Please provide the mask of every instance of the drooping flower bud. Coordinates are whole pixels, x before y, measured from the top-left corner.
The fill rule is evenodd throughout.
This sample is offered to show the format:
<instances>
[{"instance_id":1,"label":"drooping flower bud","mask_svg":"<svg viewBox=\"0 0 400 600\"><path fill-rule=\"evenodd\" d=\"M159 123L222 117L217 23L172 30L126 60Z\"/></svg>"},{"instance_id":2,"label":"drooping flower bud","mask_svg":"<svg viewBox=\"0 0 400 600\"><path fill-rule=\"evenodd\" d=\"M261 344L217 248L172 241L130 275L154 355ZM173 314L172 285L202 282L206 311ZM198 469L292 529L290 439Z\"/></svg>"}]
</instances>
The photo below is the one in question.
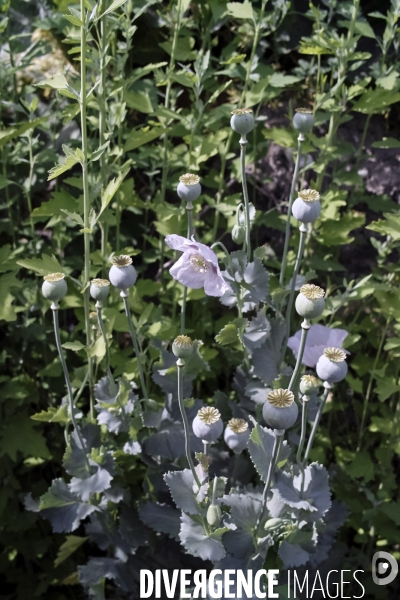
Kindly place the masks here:
<instances>
[{"instance_id":1,"label":"drooping flower bud","mask_svg":"<svg viewBox=\"0 0 400 600\"><path fill-rule=\"evenodd\" d=\"M91 281L90 292L91 297L96 301L100 301L104 300L108 297L110 289L110 281L106 279L96 278Z\"/></svg>"},{"instance_id":2,"label":"drooping flower bud","mask_svg":"<svg viewBox=\"0 0 400 600\"><path fill-rule=\"evenodd\" d=\"M317 362L316 369L318 376L321 380L326 381L331 384L340 382L346 377L348 370L348 366L346 362L346 353L341 349L333 347L325 348L323 353Z\"/></svg>"},{"instance_id":3,"label":"drooping flower bud","mask_svg":"<svg viewBox=\"0 0 400 600\"><path fill-rule=\"evenodd\" d=\"M112 266L109 272L109 279L112 285L117 288L123 290L133 286L135 284L137 277L137 273L132 264L132 258L126 255L121 255L112 257Z\"/></svg>"},{"instance_id":4,"label":"drooping flower bud","mask_svg":"<svg viewBox=\"0 0 400 600\"><path fill-rule=\"evenodd\" d=\"M269 530L275 530L281 527L283 524L284 523L282 519L278 518L272 518L267 520L264 527Z\"/></svg>"},{"instance_id":5,"label":"drooping flower bud","mask_svg":"<svg viewBox=\"0 0 400 600\"><path fill-rule=\"evenodd\" d=\"M179 183L177 187L177 193L179 197L183 200L187 202L192 202L196 200L200 195L202 189L200 183L200 177L195 174L191 174L187 173L179 177Z\"/></svg>"},{"instance_id":6,"label":"drooping flower bud","mask_svg":"<svg viewBox=\"0 0 400 600\"><path fill-rule=\"evenodd\" d=\"M284 430L290 428L296 421L298 414L298 409L297 405L294 401L294 394L290 391L286 389L278 389L270 391L262 410L264 419L271 428L279 430Z\"/></svg>"},{"instance_id":7,"label":"drooping flower bud","mask_svg":"<svg viewBox=\"0 0 400 600\"><path fill-rule=\"evenodd\" d=\"M193 344L192 340L189 336L183 335L178 335L175 339L172 345L172 350L174 355L179 359L188 360L191 356L193 352Z\"/></svg>"},{"instance_id":8,"label":"drooping flower bud","mask_svg":"<svg viewBox=\"0 0 400 600\"><path fill-rule=\"evenodd\" d=\"M236 454L239 454L246 448L248 440L250 436L250 430L247 423L244 419L236 418L232 418L228 423L225 429L224 434L224 439L229 448Z\"/></svg>"},{"instance_id":9,"label":"drooping flower bud","mask_svg":"<svg viewBox=\"0 0 400 600\"><path fill-rule=\"evenodd\" d=\"M65 274L58 272L44 276L44 281L42 285L42 293L45 298L56 302L62 299L66 295L67 291L67 284L65 280Z\"/></svg>"},{"instance_id":10,"label":"drooping flower bud","mask_svg":"<svg viewBox=\"0 0 400 600\"><path fill-rule=\"evenodd\" d=\"M236 224L232 229L232 239L235 243L239 245L243 243L245 239L246 231L245 233L245 228L241 225Z\"/></svg>"},{"instance_id":11,"label":"drooping flower bud","mask_svg":"<svg viewBox=\"0 0 400 600\"><path fill-rule=\"evenodd\" d=\"M253 130L255 123L252 109L248 108L241 108L231 111L232 116L230 123L232 129L237 133L243 136L249 133Z\"/></svg>"},{"instance_id":12,"label":"drooping flower bud","mask_svg":"<svg viewBox=\"0 0 400 600\"><path fill-rule=\"evenodd\" d=\"M325 293L323 289L313 284L305 284L300 288L300 292L296 299L295 305L297 313L304 318L308 320L309 319L315 318L321 315L324 309L325 304L324 297Z\"/></svg>"},{"instance_id":13,"label":"drooping flower bud","mask_svg":"<svg viewBox=\"0 0 400 600\"><path fill-rule=\"evenodd\" d=\"M207 406L199 410L192 424L192 428L195 435L202 440L209 443L215 442L220 436L223 430L223 424L220 413L216 408Z\"/></svg>"},{"instance_id":14,"label":"drooping flower bud","mask_svg":"<svg viewBox=\"0 0 400 600\"><path fill-rule=\"evenodd\" d=\"M298 193L298 197L294 202L292 206L292 215L298 220L304 223L312 223L317 220L321 212L320 195L318 191L311 189L305 189Z\"/></svg>"},{"instance_id":15,"label":"drooping flower bud","mask_svg":"<svg viewBox=\"0 0 400 600\"><path fill-rule=\"evenodd\" d=\"M314 124L313 110L306 108L299 108L295 110L295 114L293 120L293 125L296 130L303 134L310 132Z\"/></svg>"},{"instance_id":16,"label":"drooping flower bud","mask_svg":"<svg viewBox=\"0 0 400 600\"><path fill-rule=\"evenodd\" d=\"M306 374L301 377L300 383L299 387L300 391L303 395L310 396L318 391L319 385L320 385L318 379L313 375Z\"/></svg>"},{"instance_id":17,"label":"drooping flower bud","mask_svg":"<svg viewBox=\"0 0 400 600\"><path fill-rule=\"evenodd\" d=\"M215 527L219 524L222 515L220 506L219 505L211 504L208 508L206 517L207 519L207 523L212 526Z\"/></svg>"}]
</instances>

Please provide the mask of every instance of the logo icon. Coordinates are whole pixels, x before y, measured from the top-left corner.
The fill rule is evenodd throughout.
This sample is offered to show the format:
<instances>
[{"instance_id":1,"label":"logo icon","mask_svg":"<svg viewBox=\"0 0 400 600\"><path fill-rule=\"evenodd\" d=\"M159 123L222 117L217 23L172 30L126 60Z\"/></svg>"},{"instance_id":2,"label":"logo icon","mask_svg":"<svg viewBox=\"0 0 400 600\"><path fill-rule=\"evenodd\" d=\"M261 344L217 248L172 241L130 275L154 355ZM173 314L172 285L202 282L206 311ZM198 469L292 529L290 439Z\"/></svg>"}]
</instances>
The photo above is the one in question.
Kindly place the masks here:
<instances>
[{"instance_id":1,"label":"logo icon","mask_svg":"<svg viewBox=\"0 0 400 600\"><path fill-rule=\"evenodd\" d=\"M398 564L395 558L390 554L384 551L377 551L372 558L372 576L374 583L381 586L383 585L387 585L394 581L398 573Z\"/></svg>"}]
</instances>

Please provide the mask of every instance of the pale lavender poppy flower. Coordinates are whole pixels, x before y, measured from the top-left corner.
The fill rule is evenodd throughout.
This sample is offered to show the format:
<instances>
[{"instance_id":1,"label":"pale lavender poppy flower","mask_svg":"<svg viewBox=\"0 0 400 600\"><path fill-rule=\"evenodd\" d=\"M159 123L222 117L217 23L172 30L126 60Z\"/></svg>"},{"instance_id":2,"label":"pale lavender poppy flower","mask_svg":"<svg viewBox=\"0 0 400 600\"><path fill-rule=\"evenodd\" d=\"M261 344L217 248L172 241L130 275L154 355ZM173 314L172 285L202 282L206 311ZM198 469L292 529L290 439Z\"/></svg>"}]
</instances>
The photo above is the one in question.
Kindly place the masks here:
<instances>
[{"instance_id":1,"label":"pale lavender poppy flower","mask_svg":"<svg viewBox=\"0 0 400 600\"><path fill-rule=\"evenodd\" d=\"M345 330L336 328L331 328L318 324L310 326L307 338L302 363L311 368L315 368L317 361L323 353L323 350L328 347L333 347L342 348L342 343L349 333ZM301 329L295 335L289 338L288 342L288 346L293 352L295 358L297 358L300 344L301 334ZM348 351L344 350L347 354L351 354Z\"/></svg>"},{"instance_id":2,"label":"pale lavender poppy flower","mask_svg":"<svg viewBox=\"0 0 400 600\"><path fill-rule=\"evenodd\" d=\"M194 289L204 288L205 293L210 296L222 296L229 289L223 278L218 265L218 260L216 254L207 246L196 241L192 235L191 240L178 235L173 234L166 236L165 241L170 248L183 252L181 257L169 271L172 276L178 281L185 286Z\"/></svg>"}]
</instances>

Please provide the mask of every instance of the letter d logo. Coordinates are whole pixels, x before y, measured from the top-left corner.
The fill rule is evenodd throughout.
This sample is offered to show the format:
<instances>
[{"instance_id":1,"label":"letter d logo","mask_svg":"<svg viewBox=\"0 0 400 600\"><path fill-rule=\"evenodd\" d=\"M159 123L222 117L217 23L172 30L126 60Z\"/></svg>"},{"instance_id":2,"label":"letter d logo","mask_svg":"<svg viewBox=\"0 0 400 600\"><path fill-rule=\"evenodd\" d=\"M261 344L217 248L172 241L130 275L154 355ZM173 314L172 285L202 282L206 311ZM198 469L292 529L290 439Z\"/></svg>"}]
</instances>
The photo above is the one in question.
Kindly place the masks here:
<instances>
[{"instance_id":1,"label":"letter d logo","mask_svg":"<svg viewBox=\"0 0 400 600\"><path fill-rule=\"evenodd\" d=\"M398 564L395 558L390 554L384 551L379 551L374 554L372 561L372 576L374 583L381 586L389 584L394 581L398 573ZM384 578L380 576L387 574Z\"/></svg>"}]
</instances>

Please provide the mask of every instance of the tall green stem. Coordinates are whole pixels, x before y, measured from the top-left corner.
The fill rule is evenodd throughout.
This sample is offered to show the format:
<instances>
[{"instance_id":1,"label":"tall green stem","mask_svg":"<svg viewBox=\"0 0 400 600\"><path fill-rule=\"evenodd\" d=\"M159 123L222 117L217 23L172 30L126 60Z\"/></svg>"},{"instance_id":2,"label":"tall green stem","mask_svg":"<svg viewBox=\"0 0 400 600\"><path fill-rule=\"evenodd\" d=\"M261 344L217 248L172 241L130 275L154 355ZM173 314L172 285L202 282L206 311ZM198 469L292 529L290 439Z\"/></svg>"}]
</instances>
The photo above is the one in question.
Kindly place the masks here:
<instances>
[{"instance_id":1,"label":"tall green stem","mask_svg":"<svg viewBox=\"0 0 400 600\"><path fill-rule=\"evenodd\" d=\"M282 288L284 284L284 278L287 261L287 256L289 244L290 234L290 227L291 211L293 203L297 185L301 156L302 147L302 143L305 139L301 132L298 137L298 149L294 172L293 174L291 188L289 198L288 210L286 223L284 247L281 266L280 277L279 283Z\"/></svg>"},{"instance_id":2,"label":"tall green stem","mask_svg":"<svg viewBox=\"0 0 400 600\"><path fill-rule=\"evenodd\" d=\"M133 324L132 317L130 309L128 300L129 292L125 290L121 292L120 296L122 297L124 305L125 312L127 317L129 329L134 349L138 364L139 373L139 377L141 385L142 393L145 400L149 398L148 397L142 362L142 352L140 351L136 334Z\"/></svg>"},{"instance_id":3,"label":"tall green stem","mask_svg":"<svg viewBox=\"0 0 400 600\"><path fill-rule=\"evenodd\" d=\"M255 29L253 40L252 48L249 60L247 64L245 80L238 105L238 108L241 108L244 102L249 85L252 65L259 41L260 37L267 0L263 0L261 6L259 17ZM221 158L221 162L218 191L216 197L217 204L222 200L225 178L225 173L227 158L231 145L234 131L231 129L229 133L223 154ZM214 224L212 232L212 239L216 238L219 222L220 211L215 211L214 220Z\"/></svg>"},{"instance_id":4,"label":"tall green stem","mask_svg":"<svg viewBox=\"0 0 400 600\"><path fill-rule=\"evenodd\" d=\"M103 339L105 345L106 357L106 367L107 373L110 383L112 390L112 394L117 393L117 387L113 376L111 371L110 362L110 355L107 337L106 334L102 317L102 309L103 307L101 302L97 301L96 304L98 323Z\"/></svg>"},{"instance_id":5,"label":"tall green stem","mask_svg":"<svg viewBox=\"0 0 400 600\"><path fill-rule=\"evenodd\" d=\"M191 456L190 443L190 435L188 419L186 413L183 401L183 369L186 362L182 359L178 359L176 364L178 368L178 401L184 427L185 443L185 449L187 460L193 475L195 481L198 487L198 491L200 490L201 484L196 472L193 461Z\"/></svg>"},{"instance_id":6,"label":"tall green stem","mask_svg":"<svg viewBox=\"0 0 400 600\"><path fill-rule=\"evenodd\" d=\"M58 311L59 307L58 302L53 302L51 306L53 313L53 317L54 329L56 344L65 379L69 402L71 418L74 428L78 436L84 455L87 469L90 473L90 467L87 455L87 451L79 428L76 421L75 414L75 407L74 403L71 383L68 370L62 350L60 336Z\"/></svg>"},{"instance_id":7,"label":"tall green stem","mask_svg":"<svg viewBox=\"0 0 400 600\"><path fill-rule=\"evenodd\" d=\"M177 44L179 32L181 24L182 14L182 0L178 0L178 5L177 9L178 13L177 21L175 27L171 50L170 60L168 70L168 79L166 89L164 104L165 108L169 108L171 87L171 74L174 67ZM162 170L161 193L161 203L164 203L165 199L168 174L168 138L167 134L164 134L163 145L163 161ZM163 284L164 270L164 262L165 244L163 238L160 236L160 263L161 281Z\"/></svg>"},{"instance_id":8,"label":"tall green stem","mask_svg":"<svg viewBox=\"0 0 400 600\"><path fill-rule=\"evenodd\" d=\"M284 430L274 430L275 437L273 449L268 471L262 499L262 505L260 514L257 520L254 532L255 532L255 537L258 537L259 530L264 517L265 512L267 504L268 495L270 490L272 476L278 459L279 453L283 440L284 434Z\"/></svg>"},{"instance_id":9,"label":"tall green stem","mask_svg":"<svg viewBox=\"0 0 400 600\"><path fill-rule=\"evenodd\" d=\"M107 15L102 14L100 25L100 74L99 97L99 146L103 146L105 142L106 118L106 62L107 40ZM106 186L107 175L106 170L106 163L108 152L103 152L100 158L100 168L101 192L102 194ZM101 248L101 253L105 263L106 258L108 235L108 223L106 222L102 225ZM103 0L102 7L102 13L107 9L106 0Z\"/></svg>"},{"instance_id":10,"label":"tall green stem","mask_svg":"<svg viewBox=\"0 0 400 600\"><path fill-rule=\"evenodd\" d=\"M304 480L304 465L301 459L301 457L305 441L307 426L307 411L309 398L307 395L303 395L302 400L302 415L301 434L298 448L296 457L296 461L300 469L302 478L302 483ZM303 482L301 488L303 488Z\"/></svg>"},{"instance_id":11,"label":"tall green stem","mask_svg":"<svg viewBox=\"0 0 400 600\"><path fill-rule=\"evenodd\" d=\"M187 230L187 238L190 239L193 233L193 207L192 202L188 201L186 206L187 214L188 225ZM183 296L181 312L181 335L183 335L185 331L186 304L187 300L187 288L185 285L183 291Z\"/></svg>"},{"instance_id":12,"label":"tall green stem","mask_svg":"<svg viewBox=\"0 0 400 600\"><path fill-rule=\"evenodd\" d=\"M304 250L305 243L307 230L307 226L303 223L302 223L299 229L300 233L300 237L299 246L292 278L290 291L288 303L286 313L286 329L284 343L282 348L281 359L281 363L284 359L287 347L288 340L290 333L290 325L291 315L294 298L295 289L297 277L299 272Z\"/></svg>"},{"instance_id":13,"label":"tall green stem","mask_svg":"<svg viewBox=\"0 0 400 600\"><path fill-rule=\"evenodd\" d=\"M35 235L35 231L32 216L32 186L34 165L33 150L33 138L32 140L33 135L31 129L28 134L29 150L29 172L27 194L27 200L29 215L31 231L33 239L33 244L35 253L36 255Z\"/></svg>"},{"instance_id":14,"label":"tall green stem","mask_svg":"<svg viewBox=\"0 0 400 600\"><path fill-rule=\"evenodd\" d=\"M389 317L386 322L379 344L376 356L373 365L366 393L364 399L362 418L359 434L358 446L357 447L357 452L359 452L361 448L362 439L364 434L366 420L369 402L372 390L372 386L374 378L374 374L381 355L382 350L391 318Z\"/></svg>"},{"instance_id":15,"label":"tall green stem","mask_svg":"<svg viewBox=\"0 0 400 600\"><path fill-rule=\"evenodd\" d=\"M325 390L319 406L317 413L308 442L305 454L304 456L303 465L306 465L307 463L310 451L311 451L314 439L323 411L327 398L333 386L325 381L324 384Z\"/></svg>"},{"instance_id":16,"label":"tall green stem","mask_svg":"<svg viewBox=\"0 0 400 600\"><path fill-rule=\"evenodd\" d=\"M239 142L241 147L240 153L241 175L243 192L245 211L245 219L246 241L246 246L247 260L250 261L251 259L250 228L251 226L250 219L250 210L248 193L246 177L245 162L246 150L246 145L248 142L245 135L242 135Z\"/></svg>"},{"instance_id":17,"label":"tall green stem","mask_svg":"<svg viewBox=\"0 0 400 600\"><path fill-rule=\"evenodd\" d=\"M308 332L311 326L309 321L306 318L301 325L302 331L301 336L300 345L297 358L295 368L292 375L288 388L289 392L294 390L297 380L298 374L300 370L304 353Z\"/></svg>"},{"instance_id":18,"label":"tall green stem","mask_svg":"<svg viewBox=\"0 0 400 600\"><path fill-rule=\"evenodd\" d=\"M12 245L14 249L17 245L16 234L17 229L14 224L12 207L12 203L10 197L8 184L5 188L6 200L10 230L12 237L13 243ZM3 146L2 151L2 169L3 177L7 180L7 169L6 160L7 154L5 149Z\"/></svg>"},{"instance_id":19,"label":"tall green stem","mask_svg":"<svg viewBox=\"0 0 400 600\"><path fill-rule=\"evenodd\" d=\"M90 202L88 172L88 142L86 116L87 105L86 90L86 48L87 34L85 22L86 21L85 0L80 0L81 19L84 24L81 28L81 43L80 47L81 55L81 80L80 97L81 119L82 152L83 156L81 161L83 186L84 214L83 216L84 224L84 279L83 283L84 293L84 307L86 338L86 346L89 348L91 344L90 308L89 304L90 300L89 292L90 274ZM89 378L90 400L90 411L93 419L94 413L93 384L93 369L92 360L89 356L88 361Z\"/></svg>"}]
</instances>

